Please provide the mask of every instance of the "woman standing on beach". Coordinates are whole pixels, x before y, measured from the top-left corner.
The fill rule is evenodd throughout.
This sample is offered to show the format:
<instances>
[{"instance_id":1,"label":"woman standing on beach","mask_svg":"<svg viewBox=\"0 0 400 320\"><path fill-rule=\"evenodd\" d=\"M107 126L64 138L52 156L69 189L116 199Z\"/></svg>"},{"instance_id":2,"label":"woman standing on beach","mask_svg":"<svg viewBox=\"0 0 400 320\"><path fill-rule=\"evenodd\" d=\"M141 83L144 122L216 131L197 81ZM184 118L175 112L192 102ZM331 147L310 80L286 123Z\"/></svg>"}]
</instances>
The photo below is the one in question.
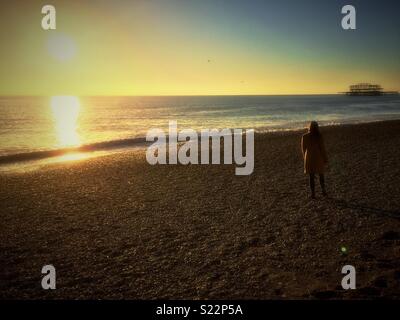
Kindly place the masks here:
<instances>
[{"instance_id":1,"label":"woman standing on beach","mask_svg":"<svg viewBox=\"0 0 400 320\"><path fill-rule=\"evenodd\" d=\"M301 143L302 150L304 162L304 173L309 174L311 193L311 198L315 200L315 181L314 183L315 174L319 174L319 179L323 195L326 196L325 183L324 177L325 165L328 163L323 138L319 130L318 122L312 121L309 127L308 132L302 136Z\"/></svg>"}]
</instances>

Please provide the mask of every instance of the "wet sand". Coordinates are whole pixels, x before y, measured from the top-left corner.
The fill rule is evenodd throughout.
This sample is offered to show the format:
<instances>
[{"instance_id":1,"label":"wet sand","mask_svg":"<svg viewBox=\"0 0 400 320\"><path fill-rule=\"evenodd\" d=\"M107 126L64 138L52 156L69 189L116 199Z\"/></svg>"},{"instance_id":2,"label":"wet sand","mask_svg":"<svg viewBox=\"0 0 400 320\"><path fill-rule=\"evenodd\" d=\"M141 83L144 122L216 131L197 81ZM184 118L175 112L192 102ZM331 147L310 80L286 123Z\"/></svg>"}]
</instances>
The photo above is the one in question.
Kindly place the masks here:
<instances>
[{"instance_id":1,"label":"wet sand","mask_svg":"<svg viewBox=\"0 0 400 320\"><path fill-rule=\"evenodd\" d=\"M255 170L251 176L234 176L235 165L173 165L151 166L146 162L143 150L130 151L76 162L53 164L25 173L0 174L1 229L0 238L0 299L44 298L49 299L156 299L327 299L400 298L400 120L322 128L330 163L326 178L328 198L322 197L317 183L317 200L309 199L308 180L304 174L300 148L301 131L255 135ZM57 290L41 290L41 267L53 263L57 272ZM341 268L348 263L357 269L357 290L341 290ZM348 253L342 253L340 247L346 247Z\"/></svg>"}]
</instances>

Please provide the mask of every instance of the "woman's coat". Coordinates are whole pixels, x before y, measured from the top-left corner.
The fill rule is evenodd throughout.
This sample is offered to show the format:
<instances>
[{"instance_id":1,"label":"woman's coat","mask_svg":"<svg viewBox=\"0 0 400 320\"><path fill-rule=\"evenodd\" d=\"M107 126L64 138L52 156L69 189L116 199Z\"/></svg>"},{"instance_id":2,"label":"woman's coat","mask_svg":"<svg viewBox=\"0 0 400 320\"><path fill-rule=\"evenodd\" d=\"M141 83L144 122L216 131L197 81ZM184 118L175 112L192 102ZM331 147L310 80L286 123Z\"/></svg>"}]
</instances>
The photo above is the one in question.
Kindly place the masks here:
<instances>
[{"instance_id":1,"label":"woman's coat","mask_svg":"<svg viewBox=\"0 0 400 320\"><path fill-rule=\"evenodd\" d=\"M301 144L304 162L304 173L311 174L309 173L319 174L323 174L325 170L325 165L327 162L327 157L326 153L323 139L321 135L313 136L309 133L307 133L302 136Z\"/></svg>"}]
</instances>

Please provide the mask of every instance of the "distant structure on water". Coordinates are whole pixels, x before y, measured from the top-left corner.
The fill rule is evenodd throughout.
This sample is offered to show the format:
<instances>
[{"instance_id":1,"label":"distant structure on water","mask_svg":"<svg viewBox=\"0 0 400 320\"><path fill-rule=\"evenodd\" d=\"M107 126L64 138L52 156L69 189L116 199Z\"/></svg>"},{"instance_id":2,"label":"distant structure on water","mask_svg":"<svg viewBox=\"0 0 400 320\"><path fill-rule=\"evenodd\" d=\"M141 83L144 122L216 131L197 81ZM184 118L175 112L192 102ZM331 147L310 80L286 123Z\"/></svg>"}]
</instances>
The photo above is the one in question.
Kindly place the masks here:
<instances>
[{"instance_id":1,"label":"distant structure on water","mask_svg":"<svg viewBox=\"0 0 400 320\"><path fill-rule=\"evenodd\" d=\"M350 87L350 91L345 92L343 93L349 96L375 96L392 95L396 95L400 94L396 91L383 91L383 88L379 85L367 83L358 83L360 84L352 85Z\"/></svg>"}]
</instances>

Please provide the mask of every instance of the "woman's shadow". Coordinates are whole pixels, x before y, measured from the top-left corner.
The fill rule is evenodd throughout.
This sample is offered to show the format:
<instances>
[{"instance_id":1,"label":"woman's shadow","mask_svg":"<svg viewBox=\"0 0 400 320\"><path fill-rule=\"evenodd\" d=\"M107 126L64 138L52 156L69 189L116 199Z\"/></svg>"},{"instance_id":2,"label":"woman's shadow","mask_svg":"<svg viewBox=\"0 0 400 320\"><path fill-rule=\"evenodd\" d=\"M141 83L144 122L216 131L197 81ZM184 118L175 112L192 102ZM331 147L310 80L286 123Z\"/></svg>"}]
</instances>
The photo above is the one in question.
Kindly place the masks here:
<instances>
[{"instance_id":1,"label":"woman's shadow","mask_svg":"<svg viewBox=\"0 0 400 320\"><path fill-rule=\"evenodd\" d=\"M327 197L329 200L331 202L342 208L349 209L358 210L366 213L370 213L378 215L383 215L391 217L396 219L400 219L400 210L390 210L372 207L362 204L356 202L358 201L340 199L332 197Z\"/></svg>"}]
</instances>

